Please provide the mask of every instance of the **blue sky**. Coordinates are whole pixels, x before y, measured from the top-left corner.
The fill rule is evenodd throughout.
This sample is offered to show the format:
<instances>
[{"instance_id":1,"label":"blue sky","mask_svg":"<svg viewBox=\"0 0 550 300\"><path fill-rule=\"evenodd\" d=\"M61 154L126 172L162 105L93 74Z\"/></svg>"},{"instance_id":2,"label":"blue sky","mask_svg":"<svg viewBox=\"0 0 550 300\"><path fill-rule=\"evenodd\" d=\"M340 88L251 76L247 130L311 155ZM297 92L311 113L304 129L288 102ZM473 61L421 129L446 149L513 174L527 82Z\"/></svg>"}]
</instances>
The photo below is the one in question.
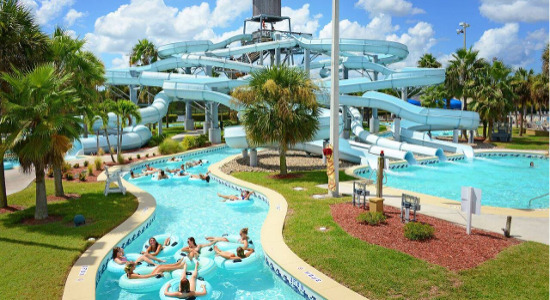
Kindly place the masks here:
<instances>
[{"instance_id":1,"label":"blue sky","mask_svg":"<svg viewBox=\"0 0 550 300\"><path fill-rule=\"evenodd\" d=\"M405 0L340 0L340 25L341 37L390 40L407 44L410 54L408 59L392 67L413 66L423 53L431 53L445 64L455 50L463 46L463 36L455 34L459 22L467 22L472 26L467 29L467 46L480 51L480 56L490 59L496 56L512 67L531 68L540 73L542 49L548 41L549 20L549 0L464 0L460 1L440 0L409 1ZM88 39L88 48L100 56L108 68L127 65L127 54L138 39L147 38L153 41L157 46L171 42L196 39L220 40L242 31L243 19L252 16L252 0L99 0L93 1L71 0L20 0L32 9L45 32L51 32L55 25L61 25L76 35ZM283 14L291 17L294 30L311 33L316 37L331 37L331 0L306 1L302 0L282 0Z\"/></svg>"}]
</instances>

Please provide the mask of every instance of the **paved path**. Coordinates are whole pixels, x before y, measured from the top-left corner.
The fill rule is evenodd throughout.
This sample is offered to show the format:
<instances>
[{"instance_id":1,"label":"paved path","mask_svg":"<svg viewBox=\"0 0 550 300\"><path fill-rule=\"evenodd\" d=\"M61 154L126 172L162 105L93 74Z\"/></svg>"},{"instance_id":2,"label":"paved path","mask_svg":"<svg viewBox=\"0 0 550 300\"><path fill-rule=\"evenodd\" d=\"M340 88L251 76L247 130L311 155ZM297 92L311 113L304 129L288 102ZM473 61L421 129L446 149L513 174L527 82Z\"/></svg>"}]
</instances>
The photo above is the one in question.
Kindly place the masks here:
<instances>
[{"instance_id":1,"label":"paved path","mask_svg":"<svg viewBox=\"0 0 550 300\"><path fill-rule=\"evenodd\" d=\"M5 174L6 188L7 196L18 192L28 187L32 183L35 178L35 174L34 170L29 173L23 173L19 167L9 170L5 170Z\"/></svg>"},{"instance_id":2,"label":"paved path","mask_svg":"<svg viewBox=\"0 0 550 300\"><path fill-rule=\"evenodd\" d=\"M532 241L549 244L549 219L547 214L546 217L529 217L521 215L512 217L511 232L512 236L521 240ZM446 207L442 206L423 203L421 197L421 209L420 213L462 225L466 227L466 215L460 211L460 202L449 204L448 201ZM482 215L472 215L472 227L502 234L506 223L507 215L488 214L482 212ZM401 194L390 188L385 187L383 195L385 204L393 207L400 208L401 204ZM340 194L351 195L353 187L351 182L340 182ZM375 194L375 188L370 186L371 195ZM322 188L327 188L326 184L318 186Z\"/></svg>"}]
</instances>

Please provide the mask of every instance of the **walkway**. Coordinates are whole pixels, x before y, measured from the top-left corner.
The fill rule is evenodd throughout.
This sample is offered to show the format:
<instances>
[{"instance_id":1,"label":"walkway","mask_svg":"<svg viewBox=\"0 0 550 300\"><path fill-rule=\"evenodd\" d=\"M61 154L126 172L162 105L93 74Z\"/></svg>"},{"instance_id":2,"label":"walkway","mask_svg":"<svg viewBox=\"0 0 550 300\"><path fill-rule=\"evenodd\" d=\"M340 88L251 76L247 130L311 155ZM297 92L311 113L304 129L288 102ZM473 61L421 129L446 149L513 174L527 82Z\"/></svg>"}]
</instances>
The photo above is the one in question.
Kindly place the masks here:
<instances>
[{"instance_id":1,"label":"walkway","mask_svg":"<svg viewBox=\"0 0 550 300\"><path fill-rule=\"evenodd\" d=\"M511 233L512 237L528 241L534 241L549 245L549 225L548 210L531 210L507 209L491 207L482 207L482 215L472 215L472 227L498 233L503 233L502 228L505 227L507 215L512 215ZM420 197L421 209L419 213L445 220L454 223L466 226L466 215L460 211L460 202L454 201L444 201L440 198L424 195L416 195ZM394 207L400 208L401 204L401 194L404 192L415 195L415 193L388 187L384 187L383 192L384 204ZM347 182L341 182L339 190L341 194L352 195L353 183L349 181ZM371 184L368 188L374 196L376 189ZM318 186L322 188L327 188L326 184Z\"/></svg>"},{"instance_id":2,"label":"walkway","mask_svg":"<svg viewBox=\"0 0 550 300\"><path fill-rule=\"evenodd\" d=\"M23 173L19 167L9 170L5 170L5 178L7 196L18 192L28 187L35 179L35 173L33 169L30 173Z\"/></svg>"}]
</instances>

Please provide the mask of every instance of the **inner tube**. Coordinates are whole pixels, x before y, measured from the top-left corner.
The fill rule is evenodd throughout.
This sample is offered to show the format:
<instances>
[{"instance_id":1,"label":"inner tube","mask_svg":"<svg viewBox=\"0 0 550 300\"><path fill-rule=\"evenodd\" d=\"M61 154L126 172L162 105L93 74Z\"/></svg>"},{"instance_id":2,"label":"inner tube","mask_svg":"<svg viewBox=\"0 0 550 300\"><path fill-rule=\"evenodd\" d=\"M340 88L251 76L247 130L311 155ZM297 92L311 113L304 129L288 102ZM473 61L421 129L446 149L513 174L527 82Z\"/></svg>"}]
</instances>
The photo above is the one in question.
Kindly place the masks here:
<instances>
[{"instance_id":1,"label":"inner tube","mask_svg":"<svg viewBox=\"0 0 550 300\"><path fill-rule=\"evenodd\" d=\"M167 178L161 179L158 178L159 174L157 173L151 175L151 180L158 180L156 181L168 179L172 178L172 174L170 174L166 172L165 171L165 176L166 174Z\"/></svg>"},{"instance_id":2,"label":"inner tube","mask_svg":"<svg viewBox=\"0 0 550 300\"><path fill-rule=\"evenodd\" d=\"M190 177L188 181L190 182L188 183L191 183L195 185L208 185L209 183L204 180L200 179L201 178Z\"/></svg>"},{"instance_id":3,"label":"inner tube","mask_svg":"<svg viewBox=\"0 0 550 300\"><path fill-rule=\"evenodd\" d=\"M114 261L114 259L110 259L107 265L107 270L112 273L118 275L124 274L125 272L124 273L125 264L119 264ZM128 261L136 261L141 255L142 254L134 253L130 253L125 255ZM147 262L141 262L141 264L147 264Z\"/></svg>"},{"instance_id":4,"label":"inner tube","mask_svg":"<svg viewBox=\"0 0 550 300\"><path fill-rule=\"evenodd\" d=\"M215 256L215 252L212 245L208 247L202 247L199 252L199 256L202 257L212 258ZM187 257L189 253L179 250L174 254L173 258L177 261L183 257Z\"/></svg>"},{"instance_id":5,"label":"inner tube","mask_svg":"<svg viewBox=\"0 0 550 300\"><path fill-rule=\"evenodd\" d=\"M164 293L169 283L171 288L167 288L169 292L178 292L181 278L174 278L164 284L159 291L159 296L161 300L169 300L178 299L178 298L166 296ZM212 286L207 281L197 278L196 283L196 292L203 292L203 284L206 288L207 295L202 296L197 296L196 299L212 299ZM188 275L187 278L190 279L192 275Z\"/></svg>"},{"instance_id":6,"label":"inner tube","mask_svg":"<svg viewBox=\"0 0 550 300\"><path fill-rule=\"evenodd\" d=\"M165 233L167 234L161 234L153 236L157 241L158 243L162 245L162 249L157 256L159 258L167 258L173 256L180 248L181 250L181 246L179 242L179 237L169 234ZM149 239L147 239L142 248L144 252L149 246ZM170 244L166 246L164 246L164 242L169 236L170 238Z\"/></svg>"},{"instance_id":7,"label":"inner tube","mask_svg":"<svg viewBox=\"0 0 550 300\"><path fill-rule=\"evenodd\" d=\"M256 269L261 266L258 262L260 261L260 255L254 251L249 257L235 260L229 260L224 258L220 256L216 256L214 260L217 267L223 269L234 272L247 272ZM228 251L234 253L235 255L235 251Z\"/></svg>"},{"instance_id":8,"label":"inner tube","mask_svg":"<svg viewBox=\"0 0 550 300\"><path fill-rule=\"evenodd\" d=\"M165 272L162 277L153 277L141 279L129 279L126 274L121 275L119 280L119 284L120 288L126 291L133 293L140 294L147 293L159 290L167 281L171 279L171 273ZM154 267L138 267L134 272L144 275L149 274L153 271Z\"/></svg>"},{"instance_id":9,"label":"inner tube","mask_svg":"<svg viewBox=\"0 0 550 300\"><path fill-rule=\"evenodd\" d=\"M177 174L173 174L171 177L172 179L181 180L189 180L190 178L190 176L188 175L180 176L178 172Z\"/></svg>"},{"instance_id":10,"label":"inner tube","mask_svg":"<svg viewBox=\"0 0 550 300\"><path fill-rule=\"evenodd\" d=\"M231 250L235 250L238 246L243 246L240 235L225 235L227 236L223 236L228 240L228 242L219 242L215 244L219 247L226 245L229 242L231 245L232 247L234 244L238 245ZM248 248L250 248L254 249L254 243L250 237L248 239Z\"/></svg>"},{"instance_id":11,"label":"inner tube","mask_svg":"<svg viewBox=\"0 0 550 300\"><path fill-rule=\"evenodd\" d=\"M202 257L198 258L199 263L198 276L208 279L212 277L215 273L216 265L212 258ZM195 265L195 259L191 260L187 257L183 257L187 265L187 272L193 272ZM172 278L181 278L183 269L174 270L171 274Z\"/></svg>"}]
</instances>

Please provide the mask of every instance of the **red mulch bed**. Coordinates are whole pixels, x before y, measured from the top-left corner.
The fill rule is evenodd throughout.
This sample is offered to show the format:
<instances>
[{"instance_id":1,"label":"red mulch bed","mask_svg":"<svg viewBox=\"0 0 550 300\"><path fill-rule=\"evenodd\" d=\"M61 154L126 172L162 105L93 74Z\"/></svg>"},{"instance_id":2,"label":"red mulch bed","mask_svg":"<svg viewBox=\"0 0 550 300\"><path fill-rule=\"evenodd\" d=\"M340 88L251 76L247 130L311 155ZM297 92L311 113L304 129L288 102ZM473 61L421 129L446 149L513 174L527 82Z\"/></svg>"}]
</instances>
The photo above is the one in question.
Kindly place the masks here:
<instances>
[{"instance_id":1,"label":"red mulch bed","mask_svg":"<svg viewBox=\"0 0 550 300\"><path fill-rule=\"evenodd\" d=\"M39 220L34 219L34 217L30 217L22 220L21 223L25 225L41 225L50 223L57 222L61 221L63 218L62 216L55 215L51 215L46 218L47 219Z\"/></svg>"},{"instance_id":2,"label":"red mulch bed","mask_svg":"<svg viewBox=\"0 0 550 300\"><path fill-rule=\"evenodd\" d=\"M66 196L59 197L54 195L51 195L47 196L47 202L56 202L64 200L77 199L78 199L82 196L79 194L68 194L68 193L64 195Z\"/></svg>"},{"instance_id":3,"label":"red mulch bed","mask_svg":"<svg viewBox=\"0 0 550 300\"><path fill-rule=\"evenodd\" d=\"M403 232L404 223L401 222L399 209L384 205L384 212L387 217L386 224L375 226L361 224L355 218L365 210L355 207L350 203L331 205L331 212L334 219L344 230L353 236L370 243L403 252L425 261L445 267L451 270L462 270L475 267L485 261L493 258L502 250L512 245L519 244L519 240L512 238L508 239L499 234L476 229L472 229L472 235L467 235L464 227L439 219L423 215L417 213L417 221L432 225L435 229L434 238L424 241L412 241L405 238Z\"/></svg>"},{"instance_id":4,"label":"red mulch bed","mask_svg":"<svg viewBox=\"0 0 550 300\"><path fill-rule=\"evenodd\" d=\"M9 205L8 207L4 208L0 208L0 214L16 212L17 211L24 210L25 208L24 206L16 205Z\"/></svg>"}]
</instances>

